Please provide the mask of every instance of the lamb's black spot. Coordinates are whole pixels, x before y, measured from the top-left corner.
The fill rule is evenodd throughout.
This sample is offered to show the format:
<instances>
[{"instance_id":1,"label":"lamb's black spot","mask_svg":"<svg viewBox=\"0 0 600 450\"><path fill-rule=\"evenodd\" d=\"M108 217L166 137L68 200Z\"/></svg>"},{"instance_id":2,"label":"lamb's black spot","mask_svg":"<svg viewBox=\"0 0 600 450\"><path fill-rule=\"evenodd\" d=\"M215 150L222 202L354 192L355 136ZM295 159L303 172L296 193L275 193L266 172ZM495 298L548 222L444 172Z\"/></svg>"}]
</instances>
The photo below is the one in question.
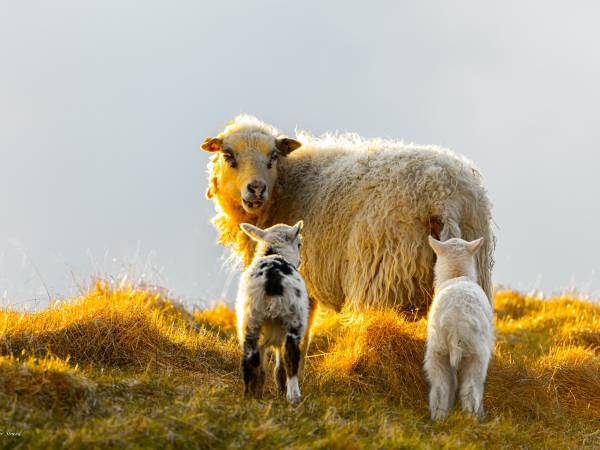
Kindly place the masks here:
<instances>
[{"instance_id":1,"label":"lamb's black spot","mask_svg":"<svg viewBox=\"0 0 600 450\"><path fill-rule=\"evenodd\" d=\"M244 356L243 362L244 378L249 379L253 375L253 371L260 366L260 352L252 352Z\"/></svg>"},{"instance_id":2,"label":"lamb's black spot","mask_svg":"<svg viewBox=\"0 0 600 450\"><path fill-rule=\"evenodd\" d=\"M296 269L284 259L280 257L274 257L263 263L266 270L265 293L270 296L279 296L283 295L283 288L282 281L283 277L291 274ZM263 268L262 264L260 268Z\"/></svg>"},{"instance_id":3,"label":"lamb's black spot","mask_svg":"<svg viewBox=\"0 0 600 450\"><path fill-rule=\"evenodd\" d=\"M285 392L286 388L286 379L285 364L279 360L274 370L274 373L276 385L279 391Z\"/></svg>"},{"instance_id":4,"label":"lamb's black spot","mask_svg":"<svg viewBox=\"0 0 600 450\"><path fill-rule=\"evenodd\" d=\"M295 288L295 293L298 298L302 297L301 296L301 291L297 288Z\"/></svg>"},{"instance_id":5,"label":"lamb's black spot","mask_svg":"<svg viewBox=\"0 0 600 450\"><path fill-rule=\"evenodd\" d=\"M286 275L290 275L294 270L294 267L284 259L280 257L273 258L273 262L275 262L279 263L278 267L281 271L283 273Z\"/></svg>"},{"instance_id":6,"label":"lamb's black spot","mask_svg":"<svg viewBox=\"0 0 600 450\"><path fill-rule=\"evenodd\" d=\"M265 291L266 295L273 296L279 296L283 295L282 275L280 269L272 265L266 272Z\"/></svg>"},{"instance_id":7,"label":"lamb's black spot","mask_svg":"<svg viewBox=\"0 0 600 450\"><path fill-rule=\"evenodd\" d=\"M260 386L261 380L261 372L260 353L258 347L258 339L248 336L243 348L244 354L242 360L242 370L246 393L257 390Z\"/></svg>"},{"instance_id":8,"label":"lamb's black spot","mask_svg":"<svg viewBox=\"0 0 600 450\"><path fill-rule=\"evenodd\" d=\"M299 330L291 329L288 334L286 338L285 344L284 361L285 366L287 375L289 377L297 375L300 363L301 354L300 347L300 337L298 331Z\"/></svg>"}]
</instances>

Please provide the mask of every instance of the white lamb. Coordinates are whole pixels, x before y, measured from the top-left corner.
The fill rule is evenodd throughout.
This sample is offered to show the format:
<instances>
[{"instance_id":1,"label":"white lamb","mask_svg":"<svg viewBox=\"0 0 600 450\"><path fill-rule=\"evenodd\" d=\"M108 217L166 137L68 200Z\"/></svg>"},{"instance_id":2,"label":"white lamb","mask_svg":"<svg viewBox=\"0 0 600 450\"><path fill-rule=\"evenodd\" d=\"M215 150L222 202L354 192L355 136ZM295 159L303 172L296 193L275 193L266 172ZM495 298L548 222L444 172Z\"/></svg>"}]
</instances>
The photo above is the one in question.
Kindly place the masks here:
<instances>
[{"instance_id":1,"label":"white lamb","mask_svg":"<svg viewBox=\"0 0 600 450\"><path fill-rule=\"evenodd\" d=\"M264 350L268 347L274 347L276 356L275 381L281 392L287 389L287 400L292 403L300 402L301 394L298 379L299 371L303 363L302 341L309 338L309 311L310 305L304 280L297 270L300 263L301 230L304 223L300 221L292 227L280 223L264 230L246 223L240 225L241 229L259 244L252 262L242 275L236 302L238 333L243 352L242 367L246 393L261 397L264 383Z\"/></svg>"},{"instance_id":2,"label":"white lamb","mask_svg":"<svg viewBox=\"0 0 600 450\"><path fill-rule=\"evenodd\" d=\"M483 238L469 242L456 238L441 242L429 236L429 242L437 256L434 272L435 280L435 295L428 318L428 335L424 367L430 385L429 406L432 420L444 420L453 406L457 387L462 410L474 414L479 418L484 416L483 401L484 385L494 343L493 307L490 301L477 282L475 255L482 246Z\"/></svg>"}]
</instances>

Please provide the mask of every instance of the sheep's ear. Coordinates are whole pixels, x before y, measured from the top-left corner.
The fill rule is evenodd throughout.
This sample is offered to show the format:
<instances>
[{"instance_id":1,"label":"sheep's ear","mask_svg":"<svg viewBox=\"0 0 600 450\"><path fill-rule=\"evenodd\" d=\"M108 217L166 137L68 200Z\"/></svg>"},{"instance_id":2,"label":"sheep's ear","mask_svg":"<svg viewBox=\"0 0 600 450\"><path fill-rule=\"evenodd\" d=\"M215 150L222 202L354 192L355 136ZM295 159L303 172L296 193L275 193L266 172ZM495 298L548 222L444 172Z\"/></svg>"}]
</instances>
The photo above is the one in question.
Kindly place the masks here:
<instances>
[{"instance_id":1,"label":"sheep's ear","mask_svg":"<svg viewBox=\"0 0 600 450\"><path fill-rule=\"evenodd\" d=\"M218 186L216 177L211 177L209 180L209 185L205 193L206 198L208 199L212 199L217 193L217 186Z\"/></svg>"},{"instance_id":2,"label":"sheep's ear","mask_svg":"<svg viewBox=\"0 0 600 450\"><path fill-rule=\"evenodd\" d=\"M266 233L265 231L253 225L246 223L241 223L240 227L244 233L248 235L251 238L258 242L264 241Z\"/></svg>"},{"instance_id":3,"label":"sheep's ear","mask_svg":"<svg viewBox=\"0 0 600 450\"><path fill-rule=\"evenodd\" d=\"M294 239L298 236L301 231L303 227L303 222L304 221L300 220L293 227L295 231L294 234Z\"/></svg>"},{"instance_id":4,"label":"sheep's ear","mask_svg":"<svg viewBox=\"0 0 600 450\"><path fill-rule=\"evenodd\" d=\"M280 153L284 156L286 156L293 151L299 148L302 144L298 141L288 138L277 138L276 141L276 146Z\"/></svg>"},{"instance_id":5,"label":"sheep's ear","mask_svg":"<svg viewBox=\"0 0 600 450\"><path fill-rule=\"evenodd\" d=\"M446 249L446 248L443 243L437 240L431 236L428 237L429 243L429 244L434 251L436 255L441 256L445 253Z\"/></svg>"},{"instance_id":6,"label":"sheep's ear","mask_svg":"<svg viewBox=\"0 0 600 450\"><path fill-rule=\"evenodd\" d=\"M480 249L484 241L484 237L477 239L468 243L467 245L467 249L470 255L475 255Z\"/></svg>"},{"instance_id":7,"label":"sheep's ear","mask_svg":"<svg viewBox=\"0 0 600 450\"><path fill-rule=\"evenodd\" d=\"M218 138L206 138L204 142L201 146L202 149L208 152L214 152L221 151L223 142L222 139Z\"/></svg>"}]
</instances>

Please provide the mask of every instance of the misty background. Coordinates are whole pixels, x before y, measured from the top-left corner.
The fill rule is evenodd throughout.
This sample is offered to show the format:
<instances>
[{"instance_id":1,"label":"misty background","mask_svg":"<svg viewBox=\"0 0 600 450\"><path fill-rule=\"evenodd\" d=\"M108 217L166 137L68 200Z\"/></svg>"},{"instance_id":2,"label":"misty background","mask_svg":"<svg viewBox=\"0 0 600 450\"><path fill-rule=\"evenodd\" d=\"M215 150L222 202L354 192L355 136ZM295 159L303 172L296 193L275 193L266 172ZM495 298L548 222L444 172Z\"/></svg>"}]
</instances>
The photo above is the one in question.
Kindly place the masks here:
<instances>
[{"instance_id":1,"label":"misty background","mask_svg":"<svg viewBox=\"0 0 600 450\"><path fill-rule=\"evenodd\" d=\"M498 241L494 282L522 290L540 289L549 294L573 287L598 298L600 291L600 205L599 154L600 4L592 2L553 4L546 2L323 2L239 1L235 2L3 1L0 7L0 293L2 306L32 307L76 293L96 275L123 276L160 284L194 304L221 298L234 299L236 285L231 270L223 266L224 252L209 221L215 210L205 198L207 154L198 149L204 138L215 134L238 113L248 112L293 135L295 127L317 133L337 130L444 146L466 155L482 169L493 202Z\"/></svg>"}]
</instances>

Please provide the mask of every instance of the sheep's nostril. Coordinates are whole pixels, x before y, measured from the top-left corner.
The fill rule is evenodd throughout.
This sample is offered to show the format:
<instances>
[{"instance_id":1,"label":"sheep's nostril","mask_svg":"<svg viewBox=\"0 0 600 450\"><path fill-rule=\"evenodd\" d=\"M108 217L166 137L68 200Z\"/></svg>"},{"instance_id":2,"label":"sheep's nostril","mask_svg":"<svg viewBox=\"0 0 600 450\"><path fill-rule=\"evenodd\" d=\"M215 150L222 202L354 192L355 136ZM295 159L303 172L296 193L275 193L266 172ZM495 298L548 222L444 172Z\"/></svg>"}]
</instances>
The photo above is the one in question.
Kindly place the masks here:
<instances>
[{"instance_id":1,"label":"sheep's nostril","mask_svg":"<svg viewBox=\"0 0 600 450\"><path fill-rule=\"evenodd\" d=\"M254 196L258 198L259 197L263 194L266 189L266 185L264 183L260 182L252 182L254 183L250 183L247 187L248 191L254 194Z\"/></svg>"}]
</instances>

